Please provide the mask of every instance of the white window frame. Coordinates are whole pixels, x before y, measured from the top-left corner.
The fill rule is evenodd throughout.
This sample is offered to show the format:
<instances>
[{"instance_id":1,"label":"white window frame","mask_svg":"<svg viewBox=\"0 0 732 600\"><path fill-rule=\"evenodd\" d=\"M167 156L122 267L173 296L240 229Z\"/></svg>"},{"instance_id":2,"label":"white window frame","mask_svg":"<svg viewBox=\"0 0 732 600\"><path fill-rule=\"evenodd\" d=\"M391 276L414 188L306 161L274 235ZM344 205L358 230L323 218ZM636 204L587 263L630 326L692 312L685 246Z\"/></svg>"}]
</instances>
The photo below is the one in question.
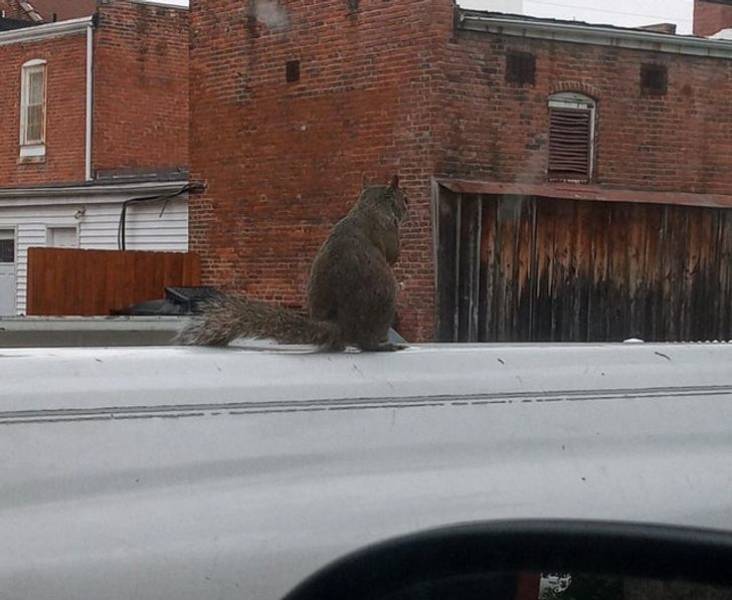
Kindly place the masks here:
<instances>
[{"instance_id":1,"label":"white window frame","mask_svg":"<svg viewBox=\"0 0 732 600\"><path fill-rule=\"evenodd\" d=\"M594 175L595 157L596 113L596 102L591 98L582 94L573 92L561 92L550 95L548 105L551 108L589 110L590 114L590 145L589 168L588 180L592 180Z\"/></svg>"},{"instance_id":2,"label":"white window frame","mask_svg":"<svg viewBox=\"0 0 732 600\"><path fill-rule=\"evenodd\" d=\"M24 63L21 68L20 126L20 134L19 138L20 146L20 158L38 158L45 157L46 151L46 145L47 93L47 61L40 59L33 59ZM28 105L30 90L30 74L35 73L41 71L43 74L43 113L41 127L41 135L40 139L34 140L28 140L27 119Z\"/></svg>"}]
</instances>

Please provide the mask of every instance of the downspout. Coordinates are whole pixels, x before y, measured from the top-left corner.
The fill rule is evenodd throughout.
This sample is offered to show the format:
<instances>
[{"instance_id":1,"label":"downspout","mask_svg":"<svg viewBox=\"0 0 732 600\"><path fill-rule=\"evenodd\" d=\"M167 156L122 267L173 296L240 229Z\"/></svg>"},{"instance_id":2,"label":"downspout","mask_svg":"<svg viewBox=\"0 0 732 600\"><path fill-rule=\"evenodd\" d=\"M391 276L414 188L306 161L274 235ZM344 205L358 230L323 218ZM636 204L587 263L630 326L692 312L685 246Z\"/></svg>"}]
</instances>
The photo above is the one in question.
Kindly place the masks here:
<instances>
[{"instance_id":1,"label":"downspout","mask_svg":"<svg viewBox=\"0 0 732 600\"><path fill-rule=\"evenodd\" d=\"M92 181L92 143L93 79L93 28L97 18L93 18L87 28L87 34L86 38L87 42L86 55L86 112L85 135L85 181Z\"/></svg>"}]
</instances>

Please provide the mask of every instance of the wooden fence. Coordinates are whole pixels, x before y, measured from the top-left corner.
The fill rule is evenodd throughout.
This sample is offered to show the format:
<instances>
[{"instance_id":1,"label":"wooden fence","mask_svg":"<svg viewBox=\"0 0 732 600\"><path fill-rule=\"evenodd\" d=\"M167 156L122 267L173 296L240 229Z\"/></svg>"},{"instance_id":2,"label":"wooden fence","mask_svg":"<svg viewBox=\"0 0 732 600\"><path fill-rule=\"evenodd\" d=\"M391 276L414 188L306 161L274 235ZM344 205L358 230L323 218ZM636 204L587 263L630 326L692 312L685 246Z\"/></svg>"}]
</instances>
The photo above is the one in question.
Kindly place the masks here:
<instances>
[{"instance_id":1,"label":"wooden fence","mask_svg":"<svg viewBox=\"0 0 732 600\"><path fill-rule=\"evenodd\" d=\"M438 255L439 341L516 342L594 342L617 341L635 337L650 341L679 341L732 339L732 209L618 202L597 202L510 196L446 195L441 198L439 218L440 236Z\"/></svg>"},{"instance_id":2,"label":"wooden fence","mask_svg":"<svg viewBox=\"0 0 732 600\"><path fill-rule=\"evenodd\" d=\"M136 303L163 298L165 286L200 286L200 261L197 255L190 253L131 251L86 250L58 248L30 248L28 252L28 267L27 314L52 316L75 315L89 316L98 315L107 315Z\"/></svg>"}]
</instances>

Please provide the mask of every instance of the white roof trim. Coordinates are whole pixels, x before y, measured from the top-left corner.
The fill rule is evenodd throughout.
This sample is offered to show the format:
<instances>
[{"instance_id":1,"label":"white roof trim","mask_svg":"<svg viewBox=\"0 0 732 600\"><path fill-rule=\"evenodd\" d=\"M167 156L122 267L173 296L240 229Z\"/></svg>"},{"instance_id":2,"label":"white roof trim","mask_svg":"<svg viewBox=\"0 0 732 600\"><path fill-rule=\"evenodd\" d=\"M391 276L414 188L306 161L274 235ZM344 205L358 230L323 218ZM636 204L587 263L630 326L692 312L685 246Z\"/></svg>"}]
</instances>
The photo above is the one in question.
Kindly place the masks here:
<instances>
[{"instance_id":1,"label":"white roof trim","mask_svg":"<svg viewBox=\"0 0 732 600\"><path fill-rule=\"evenodd\" d=\"M732 41L666 34L644 30L622 29L610 27L558 22L536 21L508 16L504 17L475 11L461 11L458 27L464 30L529 38L554 40L564 42L609 46L632 49L717 58L732 58Z\"/></svg>"},{"instance_id":2,"label":"white roof trim","mask_svg":"<svg viewBox=\"0 0 732 600\"><path fill-rule=\"evenodd\" d=\"M725 40L732 40L732 28L728 28L722 30L711 36L709 36L710 39Z\"/></svg>"},{"instance_id":3,"label":"white roof trim","mask_svg":"<svg viewBox=\"0 0 732 600\"><path fill-rule=\"evenodd\" d=\"M0 45L39 40L51 37L55 37L83 32L87 28L93 26L93 16L79 18L61 21L46 24L30 26L24 28L0 32Z\"/></svg>"},{"instance_id":4,"label":"white roof trim","mask_svg":"<svg viewBox=\"0 0 732 600\"><path fill-rule=\"evenodd\" d=\"M164 194L176 191L189 183L185 179L172 181L133 183L123 183L99 184L84 186L24 188L10 188L0 189L0 208L9 206L44 205L51 204L56 205L68 203L77 204L81 202L120 202L119 196L149 195Z\"/></svg>"}]
</instances>

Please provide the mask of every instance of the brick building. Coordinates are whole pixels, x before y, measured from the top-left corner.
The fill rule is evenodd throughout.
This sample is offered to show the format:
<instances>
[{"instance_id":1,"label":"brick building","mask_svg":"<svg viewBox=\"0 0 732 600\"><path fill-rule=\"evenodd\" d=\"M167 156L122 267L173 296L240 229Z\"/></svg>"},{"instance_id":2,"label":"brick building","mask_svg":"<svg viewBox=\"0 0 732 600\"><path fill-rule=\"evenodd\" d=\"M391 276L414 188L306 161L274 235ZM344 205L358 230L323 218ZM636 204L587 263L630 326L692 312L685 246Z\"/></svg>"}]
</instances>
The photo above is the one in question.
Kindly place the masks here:
<instances>
[{"instance_id":1,"label":"brick building","mask_svg":"<svg viewBox=\"0 0 732 600\"><path fill-rule=\"evenodd\" d=\"M694 0L694 34L698 36L707 37L718 35L721 31L732 28L732 0Z\"/></svg>"},{"instance_id":2,"label":"brick building","mask_svg":"<svg viewBox=\"0 0 732 600\"><path fill-rule=\"evenodd\" d=\"M400 279L399 330L411 340L609 340L638 335L650 340L732 336L732 106L732 46L731 42L658 32L464 10L449 0L325 0L315 3L298 0L201 0L191 3L191 176L207 180L208 192L191 199L191 246L202 254L206 282L285 304L302 305L310 261L333 223L346 212L363 184L384 182L398 171L410 198L410 216L404 227ZM717 21L720 31L732 22Z\"/></svg>"},{"instance_id":3,"label":"brick building","mask_svg":"<svg viewBox=\"0 0 732 600\"><path fill-rule=\"evenodd\" d=\"M172 193L186 185L188 162L188 10L128 0L69 2L0 0L0 6L13 25L0 33L0 103L6 126L0 130L0 314L25 313L28 247L33 246L72 246L84 248L116 249L122 204L131 198ZM183 196L170 201L161 215L162 202L138 205L128 210L125 229L128 249L187 250L187 199Z\"/></svg>"}]
</instances>

